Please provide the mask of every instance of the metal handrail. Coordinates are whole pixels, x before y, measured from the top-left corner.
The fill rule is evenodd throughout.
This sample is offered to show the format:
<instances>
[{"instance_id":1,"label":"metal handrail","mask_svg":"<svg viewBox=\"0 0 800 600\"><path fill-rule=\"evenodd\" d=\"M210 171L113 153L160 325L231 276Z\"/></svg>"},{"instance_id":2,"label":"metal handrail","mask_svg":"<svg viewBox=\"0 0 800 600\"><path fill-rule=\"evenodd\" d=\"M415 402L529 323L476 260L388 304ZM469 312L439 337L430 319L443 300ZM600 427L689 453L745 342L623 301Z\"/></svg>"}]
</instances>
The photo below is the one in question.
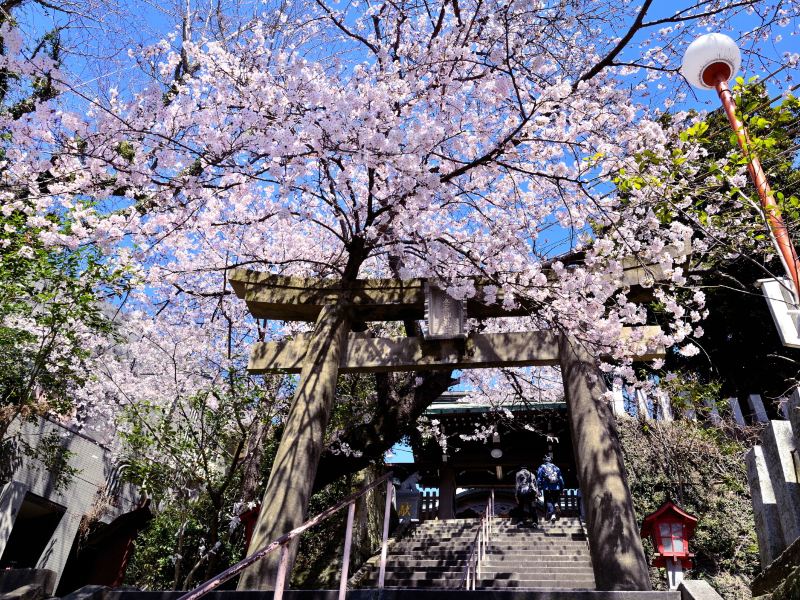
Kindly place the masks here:
<instances>
[{"instance_id":1,"label":"metal handrail","mask_svg":"<svg viewBox=\"0 0 800 600\"><path fill-rule=\"evenodd\" d=\"M392 497L392 472L388 472L359 491L352 494L333 506L318 514L259 550L178 598L178 600L196 600L232 578L251 565L277 549L281 549L278 572L276 579L273 600L281 600L288 568L289 557L288 544L305 531L327 519L344 507L349 505L339 596L339 600L344 600L346 589L355 505L356 500L385 481L387 482L381 560L378 587L382 589L385 575L389 519Z\"/></svg>"},{"instance_id":2,"label":"metal handrail","mask_svg":"<svg viewBox=\"0 0 800 600\"><path fill-rule=\"evenodd\" d=\"M459 584L459 588L463 588L474 591L476 588L476 583L481 574L481 564L486 553L486 549L489 543L491 518L494 516L494 490L492 490L491 496L487 503L480 521L479 527L471 546L471 550L466 562L465 569Z\"/></svg>"}]
</instances>

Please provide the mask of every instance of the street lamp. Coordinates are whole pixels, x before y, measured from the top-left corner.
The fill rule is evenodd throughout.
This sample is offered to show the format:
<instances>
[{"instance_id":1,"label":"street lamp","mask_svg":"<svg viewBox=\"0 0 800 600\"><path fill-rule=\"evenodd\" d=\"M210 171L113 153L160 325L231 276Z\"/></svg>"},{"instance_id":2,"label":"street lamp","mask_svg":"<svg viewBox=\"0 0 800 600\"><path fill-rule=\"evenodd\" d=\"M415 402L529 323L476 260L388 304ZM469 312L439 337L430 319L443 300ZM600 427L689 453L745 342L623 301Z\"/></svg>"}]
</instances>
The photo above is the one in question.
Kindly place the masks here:
<instances>
[{"instance_id":1,"label":"street lamp","mask_svg":"<svg viewBox=\"0 0 800 600\"><path fill-rule=\"evenodd\" d=\"M769 226L772 239L781 257L785 271L794 286L789 297L771 298L766 287L762 285L785 345L794 345L800 341L797 334L797 321L793 318L788 322L785 315L777 315L773 300L791 304L793 310L800 299L800 263L758 157L750 149L750 142L746 128L736 115L736 105L727 82L735 75L741 65L741 56L734 40L724 34L710 33L698 38L690 44L684 55L681 73L692 85L701 89L716 89L743 154L748 162L748 170L758 193ZM787 325L793 327L794 331L784 331Z\"/></svg>"}]
</instances>

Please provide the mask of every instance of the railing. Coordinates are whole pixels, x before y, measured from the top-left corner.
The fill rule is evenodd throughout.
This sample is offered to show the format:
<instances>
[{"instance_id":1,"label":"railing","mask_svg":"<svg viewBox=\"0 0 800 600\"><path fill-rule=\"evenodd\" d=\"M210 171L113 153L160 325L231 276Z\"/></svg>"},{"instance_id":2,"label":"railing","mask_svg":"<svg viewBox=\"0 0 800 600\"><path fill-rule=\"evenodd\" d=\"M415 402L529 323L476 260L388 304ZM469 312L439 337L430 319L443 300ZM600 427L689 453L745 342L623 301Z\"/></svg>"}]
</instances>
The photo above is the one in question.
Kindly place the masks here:
<instances>
[{"instance_id":1,"label":"railing","mask_svg":"<svg viewBox=\"0 0 800 600\"><path fill-rule=\"evenodd\" d=\"M463 588L474 591L476 588L476 584L481 575L481 565L485 556L491 533L491 519L494 515L494 490L492 490L483 514L480 521L478 530L472 543L469 557L467 559L464 573L460 582L459 588Z\"/></svg>"},{"instance_id":2,"label":"railing","mask_svg":"<svg viewBox=\"0 0 800 600\"><path fill-rule=\"evenodd\" d=\"M419 515L421 521L432 520L438 518L439 496L439 489L429 489L422 491Z\"/></svg>"},{"instance_id":3,"label":"railing","mask_svg":"<svg viewBox=\"0 0 800 600\"><path fill-rule=\"evenodd\" d=\"M564 512L574 513L578 516L582 516L580 490L577 488L569 488L563 490L558 503L559 508Z\"/></svg>"},{"instance_id":4,"label":"railing","mask_svg":"<svg viewBox=\"0 0 800 600\"><path fill-rule=\"evenodd\" d=\"M248 567L276 550L280 549L279 566L274 587L273 600L281 600L289 568L289 544L305 531L327 519L344 507L348 505L348 513L344 544L342 567L338 600L344 600L346 592L355 508L356 500L385 481L387 482L378 588L384 587L388 541L389 520L392 500L393 483L389 472L359 491L349 496L337 504L313 517L298 527L283 535L266 546L180 597L178 600L196 600L234 577Z\"/></svg>"}]
</instances>

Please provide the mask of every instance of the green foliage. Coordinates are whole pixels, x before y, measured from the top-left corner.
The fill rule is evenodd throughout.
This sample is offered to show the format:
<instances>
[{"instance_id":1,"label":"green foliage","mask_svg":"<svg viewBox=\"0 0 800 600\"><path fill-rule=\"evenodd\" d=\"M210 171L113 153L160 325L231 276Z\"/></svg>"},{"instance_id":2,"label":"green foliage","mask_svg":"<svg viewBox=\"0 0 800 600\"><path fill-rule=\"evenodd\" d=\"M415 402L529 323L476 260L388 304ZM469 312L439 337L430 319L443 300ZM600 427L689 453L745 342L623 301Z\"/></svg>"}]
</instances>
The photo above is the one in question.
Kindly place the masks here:
<instances>
[{"instance_id":1,"label":"green foliage","mask_svg":"<svg viewBox=\"0 0 800 600\"><path fill-rule=\"evenodd\" d=\"M653 210L663 224L680 222L692 227L707 247L706 252L693 254L684 270L693 288L703 290L709 315L701 324L704 334L693 341L703 350L693 358L670 353L667 358L667 369L694 373L703 382L720 381L723 395L743 395L755 393L777 398L799 382L797 365L800 360L800 352L782 346L765 301L755 285L758 279L783 274L783 269L770 240L756 191L744 169L748 159L739 149L724 112L720 109L681 133L680 138L686 145L672 149L672 165L664 165L675 193L654 204ZM748 127L751 152L759 157L790 233L797 231L800 223L800 171L797 167L800 144L800 99L789 94L772 104L764 85L739 79L733 90L741 119ZM634 173L620 173L614 182L621 191L648 184ZM655 304L650 307L652 321L658 322L660 307ZM656 160L645 152L637 158L641 165ZM687 166L699 167L696 173L687 176ZM699 145L699 154L692 152Z\"/></svg>"},{"instance_id":2,"label":"green foliage","mask_svg":"<svg viewBox=\"0 0 800 600\"><path fill-rule=\"evenodd\" d=\"M39 439L35 448L29 447L25 449L29 456L42 462L49 473L51 483L55 490L65 491L74 477L80 474L81 470L70 465L70 459L76 455L64 447L64 440L58 432L53 431Z\"/></svg>"},{"instance_id":3,"label":"green foliage","mask_svg":"<svg viewBox=\"0 0 800 600\"><path fill-rule=\"evenodd\" d=\"M757 543L744 461L745 445L731 437L721 429L705 427L697 421L647 422L631 419L620 421L619 426L627 472L637 514L641 517L654 511L668 498L699 519L698 526L689 548L697 554L690 577L708 579L727 600L749 598L749 581L759 569ZM653 575L654 581L663 585L663 573Z\"/></svg>"},{"instance_id":4,"label":"green foliage","mask_svg":"<svg viewBox=\"0 0 800 600\"><path fill-rule=\"evenodd\" d=\"M216 519L215 508L202 496L195 500L184 504L168 503L157 510L154 518L137 538L135 550L126 574L126 581L144 590L188 589L204 580L208 575L205 567L211 556L215 556L216 571L241 559L244 549L242 535L223 537L216 548L208 546L209 519Z\"/></svg>"},{"instance_id":5,"label":"green foliage","mask_svg":"<svg viewBox=\"0 0 800 600\"><path fill-rule=\"evenodd\" d=\"M110 298L120 293L127 283L127 274L116 270L103 261L98 249L89 246L72 249L55 246L45 246L40 237L45 224L55 226L58 231L68 233L73 224L59 215L48 215L40 228L29 225L25 209L0 211L0 438L11 420L17 416L31 416L51 411L65 415L71 407L71 388L84 382L87 377L85 362L90 354L90 335L110 335L113 330L110 320L103 314L101 300ZM33 202L24 202L25 207L33 207Z\"/></svg>"},{"instance_id":6,"label":"green foliage","mask_svg":"<svg viewBox=\"0 0 800 600\"><path fill-rule=\"evenodd\" d=\"M126 459L126 478L156 500L173 497L176 489L214 489L225 485L240 465L241 455L254 422L270 420L273 403L262 389L248 381L246 374L232 375L225 386L211 388L186 398L177 398L172 403L141 401L130 404L122 414L119 433Z\"/></svg>"},{"instance_id":7,"label":"green foliage","mask_svg":"<svg viewBox=\"0 0 800 600\"><path fill-rule=\"evenodd\" d=\"M120 422L120 437L123 443L122 459L126 466L124 476L156 501L156 517L138 541L134 561L126 576L126 583L145 589L187 589L209 578L242 558L244 547L244 531L237 518L260 494L276 449L281 429L272 426L286 379L276 378L265 385L256 385L248 375L231 372L224 384L170 403L140 401L127 407Z\"/></svg>"}]
</instances>

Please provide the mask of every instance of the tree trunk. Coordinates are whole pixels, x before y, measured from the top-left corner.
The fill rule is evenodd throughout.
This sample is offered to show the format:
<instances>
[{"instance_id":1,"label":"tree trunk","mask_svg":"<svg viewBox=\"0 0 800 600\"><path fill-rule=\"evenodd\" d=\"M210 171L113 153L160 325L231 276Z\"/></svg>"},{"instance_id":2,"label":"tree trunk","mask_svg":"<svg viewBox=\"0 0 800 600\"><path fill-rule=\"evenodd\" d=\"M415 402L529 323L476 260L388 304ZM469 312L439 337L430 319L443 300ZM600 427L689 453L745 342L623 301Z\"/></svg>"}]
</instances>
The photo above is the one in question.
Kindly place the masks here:
<instances>
[{"instance_id":1,"label":"tree trunk","mask_svg":"<svg viewBox=\"0 0 800 600\"><path fill-rule=\"evenodd\" d=\"M361 456L346 456L342 454L324 453L313 490L317 491L345 475L356 472L367 467L379 458L406 434L416 427L417 419L431 403L456 382L451 375L452 371L429 371L398 375L380 374L376 377L378 404L375 417L368 424L360 424L349 429L340 439L352 448L361 452ZM423 377L422 385L414 386L417 377Z\"/></svg>"}]
</instances>

